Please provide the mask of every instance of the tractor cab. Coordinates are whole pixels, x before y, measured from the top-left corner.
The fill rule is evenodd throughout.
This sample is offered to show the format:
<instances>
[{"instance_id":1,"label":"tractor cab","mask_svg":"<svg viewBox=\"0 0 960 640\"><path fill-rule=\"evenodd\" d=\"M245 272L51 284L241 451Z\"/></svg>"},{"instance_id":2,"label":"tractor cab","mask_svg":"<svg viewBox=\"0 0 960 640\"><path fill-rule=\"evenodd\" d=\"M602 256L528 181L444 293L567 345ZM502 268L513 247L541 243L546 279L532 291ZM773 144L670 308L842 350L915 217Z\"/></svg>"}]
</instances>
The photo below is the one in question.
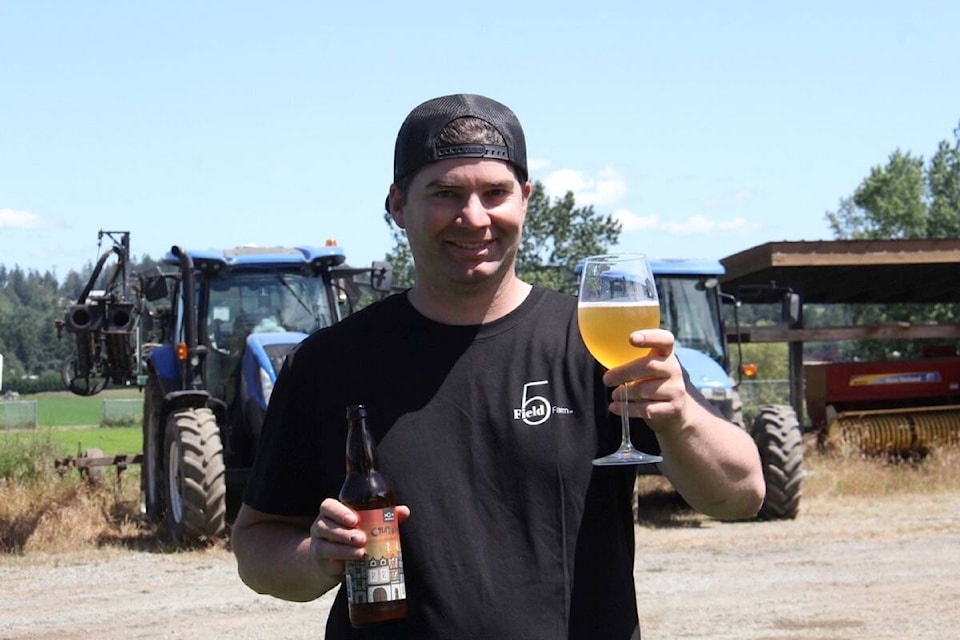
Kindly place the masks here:
<instances>
[{"instance_id":1,"label":"tractor cab","mask_svg":"<svg viewBox=\"0 0 960 640\"><path fill-rule=\"evenodd\" d=\"M722 317L719 278L725 271L718 261L685 259L655 259L650 261L657 285L661 309L661 327L673 333L676 341L675 352L690 375L692 381L712 404L729 419L740 423L739 403L735 402L735 384L729 374L731 364Z\"/></svg>"},{"instance_id":2,"label":"tractor cab","mask_svg":"<svg viewBox=\"0 0 960 640\"><path fill-rule=\"evenodd\" d=\"M299 270L290 271L274 268L267 271L224 271L209 279L206 286L200 288L200 301L202 336L208 347L203 374L206 388L213 397L222 399L232 417L230 425L242 421L249 427L245 430L256 444L273 387L287 353L308 335L321 328L331 325L339 319L339 307L333 304L322 279Z\"/></svg>"}]
</instances>

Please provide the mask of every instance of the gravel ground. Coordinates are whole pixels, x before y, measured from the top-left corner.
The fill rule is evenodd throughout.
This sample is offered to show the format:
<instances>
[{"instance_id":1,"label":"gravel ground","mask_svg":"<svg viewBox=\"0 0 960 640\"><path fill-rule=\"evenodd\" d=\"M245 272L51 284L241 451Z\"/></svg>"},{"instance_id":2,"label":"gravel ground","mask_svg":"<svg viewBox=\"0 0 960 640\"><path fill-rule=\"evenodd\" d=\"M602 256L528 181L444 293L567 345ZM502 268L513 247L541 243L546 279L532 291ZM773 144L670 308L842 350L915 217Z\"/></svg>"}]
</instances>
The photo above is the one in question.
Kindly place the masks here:
<instances>
[{"instance_id":1,"label":"gravel ground","mask_svg":"<svg viewBox=\"0 0 960 640\"><path fill-rule=\"evenodd\" d=\"M707 638L714 640L819 640L905 638L919 640L960 638L957 598L960 593L960 493L874 499L808 502L796 521L729 523L688 517L663 525L638 527L637 592L644 639ZM144 638L321 638L332 594L309 604L287 603L252 593L238 580L232 555L222 550L166 554L108 549L74 553L0 558L0 639L87 638L114 640Z\"/></svg>"},{"instance_id":2,"label":"gravel ground","mask_svg":"<svg viewBox=\"0 0 960 640\"><path fill-rule=\"evenodd\" d=\"M690 529L640 529L638 538L637 591L644 640L707 638L714 640L820 640L902 638L917 640L960 639L960 611L957 606L960 589L960 494L806 504L797 521L726 524L709 521Z\"/></svg>"}]
</instances>

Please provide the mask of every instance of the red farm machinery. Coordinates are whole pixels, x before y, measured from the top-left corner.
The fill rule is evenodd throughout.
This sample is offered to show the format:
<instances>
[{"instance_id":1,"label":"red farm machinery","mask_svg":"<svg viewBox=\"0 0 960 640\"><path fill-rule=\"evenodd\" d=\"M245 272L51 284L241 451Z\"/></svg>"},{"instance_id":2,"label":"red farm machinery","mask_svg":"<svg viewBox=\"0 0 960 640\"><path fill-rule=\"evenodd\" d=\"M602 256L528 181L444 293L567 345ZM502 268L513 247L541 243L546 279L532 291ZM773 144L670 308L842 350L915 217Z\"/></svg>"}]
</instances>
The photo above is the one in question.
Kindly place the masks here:
<instances>
[{"instance_id":1,"label":"red farm machinery","mask_svg":"<svg viewBox=\"0 0 960 640\"><path fill-rule=\"evenodd\" d=\"M743 342L779 342L789 344L790 402L799 417L805 407L809 422L803 429L816 434L820 446L847 445L866 453L902 456L923 455L936 447L960 444L960 325L951 309L960 308L960 239L929 239L905 240L851 240L768 243L722 259L726 272L721 281L727 292L761 287L789 292L792 321L789 325L740 327L738 338ZM902 315L894 322L837 326L805 325L803 304L819 304L821 309L835 305L898 305ZM899 357L895 349L884 349L890 356L884 359L804 362L804 343L838 343L847 341L875 341L914 345L917 357ZM938 320L931 320L933 309L939 310Z\"/></svg>"},{"instance_id":2,"label":"red farm machinery","mask_svg":"<svg viewBox=\"0 0 960 640\"><path fill-rule=\"evenodd\" d=\"M955 353L951 356L942 355L913 360L897 360L882 362L851 362L805 364L806 405L813 429L818 433L822 444L843 443L872 454L882 453L899 454L923 453L936 446L957 444L960 440L960 360Z\"/></svg>"}]
</instances>

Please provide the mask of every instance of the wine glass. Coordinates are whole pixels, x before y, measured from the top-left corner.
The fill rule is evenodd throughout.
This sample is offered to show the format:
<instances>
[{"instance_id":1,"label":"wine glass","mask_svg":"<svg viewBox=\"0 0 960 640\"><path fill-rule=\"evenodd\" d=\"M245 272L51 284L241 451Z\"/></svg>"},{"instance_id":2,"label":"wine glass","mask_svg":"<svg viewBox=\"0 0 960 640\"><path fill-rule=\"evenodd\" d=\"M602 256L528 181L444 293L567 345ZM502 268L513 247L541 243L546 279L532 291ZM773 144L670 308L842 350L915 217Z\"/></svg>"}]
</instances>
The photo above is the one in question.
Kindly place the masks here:
<instances>
[{"instance_id":1,"label":"wine glass","mask_svg":"<svg viewBox=\"0 0 960 640\"><path fill-rule=\"evenodd\" d=\"M660 310L657 292L648 258L641 254L614 254L589 257L583 262L578 303L578 322L581 335L588 350L601 364L609 369L625 364L649 353L651 349L634 347L629 341L630 334L636 330L658 328L660 323ZM593 465L612 465L648 464L662 461L662 457L638 451L631 443L626 394L624 387L623 411L621 415L622 439L619 449L611 454L593 460Z\"/></svg>"}]
</instances>

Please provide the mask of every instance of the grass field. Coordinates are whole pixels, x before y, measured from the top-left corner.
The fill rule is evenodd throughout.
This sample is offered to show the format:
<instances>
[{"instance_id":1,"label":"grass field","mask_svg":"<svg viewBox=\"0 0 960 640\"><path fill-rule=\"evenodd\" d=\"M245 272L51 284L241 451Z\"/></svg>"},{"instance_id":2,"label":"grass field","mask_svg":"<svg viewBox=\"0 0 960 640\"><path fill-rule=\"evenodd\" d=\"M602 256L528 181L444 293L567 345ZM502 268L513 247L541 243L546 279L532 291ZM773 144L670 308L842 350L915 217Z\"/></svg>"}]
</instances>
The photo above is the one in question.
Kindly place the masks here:
<instances>
[{"instance_id":1,"label":"grass field","mask_svg":"<svg viewBox=\"0 0 960 640\"><path fill-rule=\"evenodd\" d=\"M103 414L104 400L127 399L142 399L142 395L137 388L129 389L106 390L94 396L84 397L76 395L68 391L43 393L23 397L22 400L38 400L38 422L40 426L53 427L76 426L97 426L101 424Z\"/></svg>"},{"instance_id":2,"label":"grass field","mask_svg":"<svg viewBox=\"0 0 960 640\"><path fill-rule=\"evenodd\" d=\"M140 426L134 427L99 427L68 429L44 429L37 432L37 436L48 434L59 450L63 451L65 455L76 456L91 449L100 449L106 457L121 454L137 454L142 452L142 432Z\"/></svg>"},{"instance_id":3,"label":"grass field","mask_svg":"<svg viewBox=\"0 0 960 640\"><path fill-rule=\"evenodd\" d=\"M24 396L22 400L37 400L38 426L37 430L15 431L0 431L0 456L5 452L8 456L17 451L43 450L56 457L74 456L92 449L100 449L106 456L141 453L142 447L142 434L138 415L135 423L128 426L102 427L105 400L130 399L142 400L142 394L136 389L105 390L96 396L80 397L67 391L46 393Z\"/></svg>"}]
</instances>

